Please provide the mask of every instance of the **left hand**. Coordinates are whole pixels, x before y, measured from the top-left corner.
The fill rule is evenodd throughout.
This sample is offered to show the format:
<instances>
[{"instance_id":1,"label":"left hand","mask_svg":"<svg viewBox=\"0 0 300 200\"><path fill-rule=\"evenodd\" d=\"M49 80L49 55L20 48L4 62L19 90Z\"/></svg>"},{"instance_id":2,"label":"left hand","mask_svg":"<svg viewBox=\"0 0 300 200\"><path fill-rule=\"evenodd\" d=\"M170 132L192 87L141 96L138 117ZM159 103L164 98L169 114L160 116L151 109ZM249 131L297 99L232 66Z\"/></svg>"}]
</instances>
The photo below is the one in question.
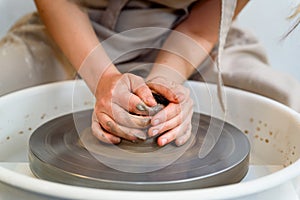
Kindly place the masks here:
<instances>
[{"instance_id":1,"label":"left hand","mask_svg":"<svg viewBox=\"0 0 300 200\"><path fill-rule=\"evenodd\" d=\"M146 83L150 89L166 98L170 103L162 110L152 117L151 122L152 127L148 131L148 135L151 137L161 134L158 138L157 142L159 146L163 146L173 141L174 141L177 146L183 145L190 138L192 126L191 125L191 120L193 112L193 101L190 97L190 93L189 89L179 84L172 81L169 81L162 77L157 77L150 80Z\"/></svg>"},{"instance_id":2,"label":"left hand","mask_svg":"<svg viewBox=\"0 0 300 200\"><path fill-rule=\"evenodd\" d=\"M117 144L121 142L121 139L126 139L132 141L139 139L146 140L146 133L142 130L149 126L151 118L149 115L152 107L156 105L156 102L152 95L151 91L147 86L142 78L128 73L122 74L118 72L108 73L103 75L99 81L95 95L96 99L92 123L92 132L101 142Z\"/></svg>"}]
</instances>

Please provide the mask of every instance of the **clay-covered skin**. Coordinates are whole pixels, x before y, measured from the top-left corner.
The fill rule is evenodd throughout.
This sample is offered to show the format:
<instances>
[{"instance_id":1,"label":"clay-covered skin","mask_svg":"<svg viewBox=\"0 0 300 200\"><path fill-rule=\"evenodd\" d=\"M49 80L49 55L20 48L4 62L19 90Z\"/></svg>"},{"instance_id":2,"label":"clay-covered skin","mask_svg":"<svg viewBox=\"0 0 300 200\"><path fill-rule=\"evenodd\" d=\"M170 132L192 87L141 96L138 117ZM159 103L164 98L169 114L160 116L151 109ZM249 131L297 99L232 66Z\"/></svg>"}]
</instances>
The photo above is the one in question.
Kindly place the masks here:
<instances>
[{"instance_id":1,"label":"clay-covered skin","mask_svg":"<svg viewBox=\"0 0 300 200\"><path fill-rule=\"evenodd\" d=\"M152 107L147 106L145 105L139 104L135 107L139 110L142 111L147 111L149 116L153 116L154 115L160 111L166 106L170 103L169 102L166 98L159 94L155 92L152 92L153 96L155 99L157 103L157 105Z\"/></svg>"},{"instance_id":2,"label":"clay-covered skin","mask_svg":"<svg viewBox=\"0 0 300 200\"><path fill-rule=\"evenodd\" d=\"M157 103L158 104L152 107L150 107L143 105L139 104L135 107L141 111L147 111L149 116L153 116L163 109L163 108L169 104L169 102L166 98L159 94L154 92L152 92L153 96L155 99ZM146 123L142 125L146 126L148 127L143 129L143 130L146 134L148 131L148 130L150 127L151 120L148 120L144 122ZM149 142L148 140L153 140L153 137L146 137L137 136L137 137L140 141L136 141L134 142L138 143L142 141L140 140L146 140ZM136 115L132 115L131 119L132 118L142 118L142 116ZM137 120L140 121L142 120ZM152 143L151 141L150 143Z\"/></svg>"}]
</instances>

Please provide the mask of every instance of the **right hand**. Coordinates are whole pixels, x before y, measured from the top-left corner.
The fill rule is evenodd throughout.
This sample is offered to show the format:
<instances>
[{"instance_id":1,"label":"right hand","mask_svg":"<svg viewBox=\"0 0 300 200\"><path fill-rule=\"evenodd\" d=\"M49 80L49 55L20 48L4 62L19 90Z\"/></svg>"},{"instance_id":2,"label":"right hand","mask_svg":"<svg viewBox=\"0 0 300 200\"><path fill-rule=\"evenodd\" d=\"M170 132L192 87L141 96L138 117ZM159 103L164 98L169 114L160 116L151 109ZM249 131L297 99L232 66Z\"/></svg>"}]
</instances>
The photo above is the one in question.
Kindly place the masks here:
<instances>
[{"instance_id":1,"label":"right hand","mask_svg":"<svg viewBox=\"0 0 300 200\"><path fill-rule=\"evenodd\" d=\"M96 103L92 119L92 129L93 135L103 142L116 144L120 142L122 138L133 141L140 139L146 139L147 135L146 131L141 130L146 128L150 125L151 119L149 112L153 106L157 104L150 90L141 77L128 73L122 74L114 72L115 73L104 74L101 78L98 84L95 95L96 99Z\"/></svg>"},{"instance_id":2,"label":"right hand","mask_svg":"<svg viewBox=\"0 0 300 200\"><path fill-rule=\"evenodd\" d=\"M190 92L189 89L180 84L173 81L170 81L163 77L157 77L152 79L147 82L148 87L168 100L169 104L162 110L152 117L151 121L152 125L148 132L149 136L153 136L158 135L157 141L159 146L163 146L173 141L174 141L177 146L180 146L186 143L190 137L192 133L191 131L192 129L191 121L193 113L193 101L190 96Z\"/></svg>"}]
</instances>

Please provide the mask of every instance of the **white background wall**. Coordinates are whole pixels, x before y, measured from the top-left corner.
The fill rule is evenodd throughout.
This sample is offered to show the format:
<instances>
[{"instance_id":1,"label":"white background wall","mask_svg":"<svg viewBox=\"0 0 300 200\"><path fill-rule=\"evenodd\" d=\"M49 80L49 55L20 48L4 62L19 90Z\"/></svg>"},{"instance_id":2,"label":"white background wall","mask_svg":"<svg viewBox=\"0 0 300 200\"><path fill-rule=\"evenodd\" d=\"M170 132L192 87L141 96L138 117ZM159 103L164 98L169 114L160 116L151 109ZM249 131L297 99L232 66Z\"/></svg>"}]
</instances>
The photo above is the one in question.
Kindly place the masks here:
<instances>
[{"instance_id":1,"label":"white background wall","mask_svg":"<svg viewBox=\"0 0 300 200\"><path fill-rule=\"evenodd\" d=\"M254 32L258 37L265 47L269 56L271 65L275 68L286 72L291 74L299 80L300 80L300 26L286 39L283 41L279 41L282 37L292 25L292 21L286 19L290 15L297 4L300 4L300 0L250 0L250 1L238 18L241 25L248 28Z\"/></svg>"},{"instance_id":2,"label":"white background wall","mask_svg":"<svg viewBox=\"0 0 300 200\"><path fill-rule=\"evenodd\" d=\"M265 46L270 59L271 65L275 68L288 73L300 80L300 25L295 31L295 32L283 41L279 41L282 36L288 29L291 25L291 21L286 19L292 12L293 8L300 2L300 0L250 0L249 3L239 16L239 20L241 25L248 28L254 32ZM2 37L11 25L18 17L35 9L34 4L32 0L0 0L0 37Z\"/></svg>"},{"instance_id":3,"label":"white background wall","mask_svg":"<svg viewBox=\"0 0 300 200\"><path fill-rule=\"evenodd\" d=\"M0 36L1 38L13 23L16 20L21 16L36 9L35 8L34 1L32 0L0 0Z\"/></svg>"}]
</instances>

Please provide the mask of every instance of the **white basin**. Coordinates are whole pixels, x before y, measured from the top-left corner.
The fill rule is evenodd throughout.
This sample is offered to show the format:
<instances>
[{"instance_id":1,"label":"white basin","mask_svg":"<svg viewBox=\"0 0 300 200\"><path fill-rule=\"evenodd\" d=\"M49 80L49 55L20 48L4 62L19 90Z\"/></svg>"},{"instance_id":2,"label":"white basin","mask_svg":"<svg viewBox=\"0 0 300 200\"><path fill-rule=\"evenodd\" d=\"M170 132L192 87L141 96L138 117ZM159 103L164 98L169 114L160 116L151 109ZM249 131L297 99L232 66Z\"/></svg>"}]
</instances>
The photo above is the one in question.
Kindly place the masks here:
<instances>
[{"instance_id":1,"label":"white basin","mask_svg":"<svg viewBox=\"0 0 300 200\"><path fill-rule=\"evenodd\" d=\"M248 137L251 144L250 167L247 175L241 183L211 188L191 190L154 192L105 190L71 186L38 179L34 177L30 171L27 156L28 140L32 132L42 124L56 117L75 111L92 108L94 103L92 96L82 81L65 81L31 88L9 94L0 98L0 200L5 199L98 199L136 199L236 199L298 199L300 192L300 115L287 107L270 99L240 90L229 88L225 88L227 99L227 107L226 120L242 130ZM187 86L191 87L193 98L198 106L197 110L220 118L223 114L218 108L211 112L211 95L215 96L216 86L195 82L187 82ZM74 85L76 85L76 93L82 98L72 101Z\"/></svg>"}]
</instances>

